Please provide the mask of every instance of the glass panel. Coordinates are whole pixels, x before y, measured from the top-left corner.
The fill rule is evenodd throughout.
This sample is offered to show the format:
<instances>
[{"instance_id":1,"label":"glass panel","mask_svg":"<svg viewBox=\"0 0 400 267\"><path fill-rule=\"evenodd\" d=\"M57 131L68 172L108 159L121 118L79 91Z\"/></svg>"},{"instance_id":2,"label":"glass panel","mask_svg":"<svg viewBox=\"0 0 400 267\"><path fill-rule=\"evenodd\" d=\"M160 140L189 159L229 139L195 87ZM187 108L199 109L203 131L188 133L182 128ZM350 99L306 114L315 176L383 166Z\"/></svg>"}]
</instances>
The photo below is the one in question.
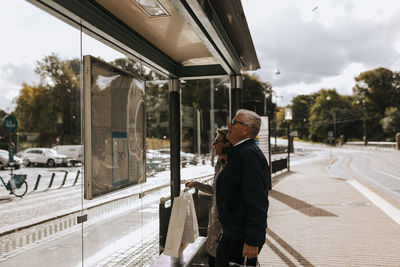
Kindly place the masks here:
<instances>
[{"instance_id":1,"label":"glass panel","mask_svg":"<svg viewBox=\"0 0 400 267\"><path fill-rule=\"evenodd\" d=\"M80 145L81 136L80 91L80 32L68 25L29 3L21 0L0 2L0 17L2 42L0 42L0 120L6 115L14 115L18 121L18 128L10 135L0 127L0 149L8 150L8 142L13 141L16 164L13 173L25 175L28 187L27 192L23 197L19 198L9 193L5 187L0 187L0 205L1 209L0 238L0 266L74 266L82 260L82 238L81 225L77 225L76 218L81 210L81 167L72 165L66 155L59 153L48 153L53 146ZM0 170L0 175L5 182L9 181L11 169ZM29 148L41 148L31 150L27 153L22 152Z\"/></svg>"},{"instance_id":2,"label":"glass panel","mask_svg":"<svg viewBox=\"0 0 400 267\"><path fill-rule=\"evenodd\" d=\"M151 259L151 253L144 248L152 247L151 244L155 243L155 251L158 257L158 198L153 195L146 197L147 183L132 186L89 200L83 200L83 208L88 217L83 230L84 262L85 266L116 266L131 263L137 267L136 263ZM141 145L137 141L144 138L142 134L144 130L143 127L129 127L128 131L122 124L135 125L141 124L140 119L133 115L137 113L137 109L132 109L125 110L121 102L132 100L137 102L136 95L128 95L117 98L113 97L109 89L109 96L104 98L106 102L97 106L92 106L95 110L95 116L91 119L92 130L97 131L104 125L112 125L113 129L119 129L118 133L108 134L92 132L92 138L97 138L97 143L92 140L93 150L105 148L117 148L124 138L128 144L129 153L134 161L129 161L129 171L139 170L137 161L144 156L140 149ZM150 72L145 70L140 62L131 59L107 46L88 36L83 35L83 55L90 55L95 58L100 58L105 62L116 66L138 78L146 79L147 75L151 76ZM108 151L111 153L105 153L104 158L96 161L93 157L89 164L101 163L102 168L98 171L107 179L111 179L116 172L123 168L115 168L113 157L119 151ZM97 92L91 92L91 97L97 97L102 93L107 93L107 90L102 90L105 84L115 84L118 79L112 75L98 70L97 74L101 74L105 78L98 80ZM125 86L114 86L114 90L122 90ZM122 131L133 132L125 136L121 135ZM109 139L102 137L102 135L110 137ZM100 155L95 152L93 156ZM112 114L113 109L117 113ZM139 144L139 147L132 145ZM140 108L140 104L135 107ZM94 174L92 169L92 179ZM107 182L103 186L107 186Z\"/></svg>"},{"instance_id":3,"label":"glass panel","mask_svg":"<svg viewBox=\"0 0 400 267\"><path fill-rule=\"evenodd\" d=\"M184 152L181 156L181 162L196 164L203 163L207 158L214 163L215 157L212 147L212 143L214 139L216 129L226 125L229 120L229 78L191 80L185 81L182 85L182 151Z\"/></svg>"}]
</instances>

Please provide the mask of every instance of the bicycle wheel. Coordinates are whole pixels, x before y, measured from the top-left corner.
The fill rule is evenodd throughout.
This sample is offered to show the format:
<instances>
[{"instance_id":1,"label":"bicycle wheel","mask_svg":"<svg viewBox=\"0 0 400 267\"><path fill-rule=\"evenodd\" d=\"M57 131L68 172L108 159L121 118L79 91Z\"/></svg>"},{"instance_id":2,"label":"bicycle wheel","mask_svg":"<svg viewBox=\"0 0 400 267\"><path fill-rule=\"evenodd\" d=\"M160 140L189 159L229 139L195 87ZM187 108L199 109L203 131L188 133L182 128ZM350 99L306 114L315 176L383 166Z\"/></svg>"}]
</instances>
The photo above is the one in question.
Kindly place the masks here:
<instances>
[{"instance_id":1,"label":"bicycle wheel","mask_svg":"<svg viewBox=\"0 0 400 267\"><path fill-rule=\"evenodd\" d=\"M20 188L17 188L11 189L11 191L15 196L20 197L24 196L26 193L28 189L28 185L26 181L24 181L23 184L21 184Z\"/></svg>"}]
</instances>

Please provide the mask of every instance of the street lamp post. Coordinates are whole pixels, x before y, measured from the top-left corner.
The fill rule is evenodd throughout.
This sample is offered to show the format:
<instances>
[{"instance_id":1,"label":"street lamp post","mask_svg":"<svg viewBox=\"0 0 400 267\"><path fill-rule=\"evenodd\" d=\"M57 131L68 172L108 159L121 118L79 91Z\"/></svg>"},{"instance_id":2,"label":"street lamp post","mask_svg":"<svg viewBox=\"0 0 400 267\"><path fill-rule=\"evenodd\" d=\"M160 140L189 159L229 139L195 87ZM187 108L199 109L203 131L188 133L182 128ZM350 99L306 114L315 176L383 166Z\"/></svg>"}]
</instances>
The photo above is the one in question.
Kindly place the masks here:
<instances>
[{"instance_id":1,"label":"street lamp post","mask_svg":"<svg viewBox=\"0 0 400 267\"><path fill-rule=\"evenodd\" d=\"M286 108L285 111L285 120L287 121L288 125L288 131L287 135L288 139L288 150L287 167L289 173L290 171L290 151L291 147L290 134L290 122L292 119L292 110L290 108Z\"/></svg>"},{"instance_id":2,"label":"street lamp post","mask_svg":"<svg viewBox=\"0 0 400 267\"><path fill-rule=\"evenodd\" d=\"M360 100L362 101L358 100L357 99L357 104L362 104L363 116L363 136L364 146L367 146L368 141L367 141L366 124L366 118L365 103L365 99Z\"/></svg>"},{"instance_id":3,"label":"street lamp post","mask_svg":"<svg viewBox=\"0 0 400 267\"><path fill-rule=\"evenodd\" d=\"M336 112L334 108L331 112L332 112L333 118L333 144L336 145ZM327 95L326 100L331 101L331 97L329 95L328 97Z\"/></svg>"},{"instance_id":4,"label":"street lamp post","mask_svg":"<svg viewBox=\"0 0 400 267\"><path fill-rule=\"evenodd\" d=\"M366 116L365 103L365 99L362 100L363 108L363 136L364 146L367 146L368 141L367 140L366 123Z\"/></svg>"},{"instance_id":5,"label":"street lamp post","mask_svg":"<svg viewBox=\"0 0 400 267\"><path fill-rule=\"evenodd\" d=\"M334 127L333 136L334 146L336 146L336 114L334 109L333 111L333 117Z\"/></svg>"},{"instance_id":6,"label":"street lamp post","mask_svg":"<svg viewBox=\"0 0 400 267\"><path fill-rule=\"evenodd\" d=\"M273 95L275 98L275 103L276 107L275 108L275 113L274 111L275 115L275 144L274 146L276 150L277 147L277 132L278 128L277 113L277 108L278 106L277 101L278 97L282 99L283 99L283 96L280 96L276 94L273 94Z\"/></svg>"}]
</instances>

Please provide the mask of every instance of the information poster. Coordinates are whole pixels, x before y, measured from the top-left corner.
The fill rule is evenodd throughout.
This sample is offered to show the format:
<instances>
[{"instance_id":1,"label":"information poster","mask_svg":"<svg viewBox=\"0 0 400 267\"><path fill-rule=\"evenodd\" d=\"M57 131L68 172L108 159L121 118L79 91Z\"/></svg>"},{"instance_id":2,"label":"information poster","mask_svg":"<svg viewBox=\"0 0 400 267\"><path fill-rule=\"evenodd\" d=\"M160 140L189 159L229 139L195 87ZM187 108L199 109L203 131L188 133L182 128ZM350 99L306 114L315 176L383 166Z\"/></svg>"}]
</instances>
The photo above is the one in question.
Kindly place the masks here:
<instances>
[{"instance_id":1,"label":"information poster","mask_svg":"<svg viewBox=\"0 0 400 267\"><path fill-rule=\"evenodd\" d=\"M258 144L261 150L264 154L268 161L269 166L270 164L270 146L269 127L268 116L261 116L261 126L260 131L258 137Z\"/></svg>"},{"instance_id":2,"label":"information poster","mask_svg":"<svg viewBox=\"0 0 400 267\"><path fill-rule=\"evenodd\" d=\"M144 83L135 76L116 67L91 56L84 56L84 170L85 198L90 199L126 187L146 181L145 172L145 124Z\"/></svg>"}]
</instances>

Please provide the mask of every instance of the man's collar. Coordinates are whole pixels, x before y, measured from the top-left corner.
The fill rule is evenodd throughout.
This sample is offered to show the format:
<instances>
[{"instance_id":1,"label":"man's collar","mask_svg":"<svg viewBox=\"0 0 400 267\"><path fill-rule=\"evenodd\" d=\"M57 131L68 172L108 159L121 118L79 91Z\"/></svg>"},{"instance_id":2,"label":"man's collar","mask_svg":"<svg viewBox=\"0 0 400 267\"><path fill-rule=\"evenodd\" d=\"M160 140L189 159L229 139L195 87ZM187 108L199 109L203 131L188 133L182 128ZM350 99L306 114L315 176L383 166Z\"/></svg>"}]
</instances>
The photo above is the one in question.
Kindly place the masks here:
<instances>
[{"instance_id":1,"label":"man's collar","mask_svg":"<svg viewBox=\"0 0 400 267\"><path fill-rule=\"evenodd\" d=\"M233 146L235 146L239 145L252 138L246 138L240 141Z\"/></svg>"}]
</instances>

